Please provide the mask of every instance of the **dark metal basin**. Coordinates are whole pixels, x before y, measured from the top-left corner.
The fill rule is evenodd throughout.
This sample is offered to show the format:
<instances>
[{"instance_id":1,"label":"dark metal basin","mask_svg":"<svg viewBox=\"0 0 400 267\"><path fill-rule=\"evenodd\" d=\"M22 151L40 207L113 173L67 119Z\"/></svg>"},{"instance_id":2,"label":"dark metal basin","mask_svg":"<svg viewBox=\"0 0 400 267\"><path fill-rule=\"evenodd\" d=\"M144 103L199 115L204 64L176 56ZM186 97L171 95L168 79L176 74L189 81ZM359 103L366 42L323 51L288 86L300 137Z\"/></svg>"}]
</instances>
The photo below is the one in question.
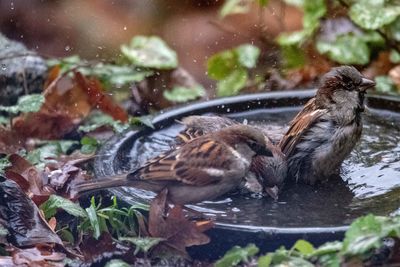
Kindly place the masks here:
<instances>
[{"instance_id":1,"label":"dark metal basin","mask_svg":"<svg viewBox=\"0 0 400 267\"><path fill-rule=\"evenodd\" d=\"M208 216L215 217L216 227L209 232L212 242L208 245L191 249L191 253L196 257L213 259L220 256L233 245L245 245L249 243L255 243L264 251L274 250L281 245L290 246L298 239L307 239L316 245L341 238L351 221L359 216L369 213L384 215L400 213L400 99L394 97L368 96L368 109L364 117L364 129L363 138L344 165L341 178L337 181L314 187L299 185L287 185L278 202L267 199L258 199L248 195L233 194L214 201L209 201L191 206ZM221 114L240 120L245 118L252 124L265 124L282 129L307 100L315 94L314 90L283 92L245 95L202 102L162 112L153 119L154 129L142 127L114 137L103 146L95 162L95 173L98 178L135 169L146 160L169 148L175 135L181 129L176 120L189 115L198 114ZM110 191L128 204L148 202L154 194L130 188L117 188Z\"/></svg>"}]
</instances>

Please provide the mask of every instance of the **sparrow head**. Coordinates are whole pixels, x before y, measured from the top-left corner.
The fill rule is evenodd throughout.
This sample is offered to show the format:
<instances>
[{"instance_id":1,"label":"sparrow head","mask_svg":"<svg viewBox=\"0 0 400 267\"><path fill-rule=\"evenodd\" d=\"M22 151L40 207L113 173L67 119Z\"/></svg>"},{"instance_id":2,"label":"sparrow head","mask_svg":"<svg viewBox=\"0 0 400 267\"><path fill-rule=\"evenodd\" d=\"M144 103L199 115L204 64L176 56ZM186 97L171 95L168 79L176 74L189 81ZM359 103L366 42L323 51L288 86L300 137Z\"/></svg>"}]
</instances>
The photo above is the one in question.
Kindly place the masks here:
<instances>
[{"instance_id":1,"label":"sparrow head","mask_svg":"<svg viewBox=\"0 0 400 267\"><path fill-rule=\"evenodd\" d=\"M366 90L376 85L375 82L366 78L355 68L351 66L343 66L339 67L333 68L323 76L321 85L317 92L316 99L317 97L317 105L325 108L334 105L340 106L360 112L364 110L364 97Z\"/></svg>"},{"instance_id":2,"label":"sparrow head","mask_svg":"<svg viewBox=\"0 0 400 267\"><path fill-rule=\"evenodd\" d=\"M266 141L267 141L265 135L257 128L253 127L249 125L245 125L239 124L241 125L236 125L227 127L221 130L220 134L224 136L224 140L229 144L234 146L240 143L247 145L248 147L258 155L271 156L273 155L270 149L268 149Z\"/></svg>"}]
</instances>

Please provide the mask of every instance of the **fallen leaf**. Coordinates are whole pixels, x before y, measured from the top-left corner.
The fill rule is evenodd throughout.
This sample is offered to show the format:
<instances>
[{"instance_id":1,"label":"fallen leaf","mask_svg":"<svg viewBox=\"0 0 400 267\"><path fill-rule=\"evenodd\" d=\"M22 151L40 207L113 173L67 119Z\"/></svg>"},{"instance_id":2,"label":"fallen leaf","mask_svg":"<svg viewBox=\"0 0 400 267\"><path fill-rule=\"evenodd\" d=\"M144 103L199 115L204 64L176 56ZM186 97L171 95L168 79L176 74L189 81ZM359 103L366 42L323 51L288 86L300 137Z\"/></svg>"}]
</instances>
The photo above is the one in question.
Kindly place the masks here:
<instances>
[{"instance_id":1,"label":"fallen leaf","mask_svg":"<svg viewBox=\"0 0 400 267\"><path fill-rule=\"evenodd\" d=\"M175 250L185 256L187 256L186 247L197 245L207 244L211 239L202 232L211 228L214 224L210 221L202 222L199 226L196 222L187 220L184 214L181 206L176 205L170 210L166 202L167 196L167 190L164 190L152 201L149 213L149 232L152 237L162 238L166 240L160 243L161 244Z\"/></svg>"},{"instance_id":2,"label":"fallen leaf","mask_svg":"<svg viewBox=\"0 0 400 267\"><path fill-rule=\"evenodd\" d=\"M88 102L93 106L101 110L105 113L113 117L113 118L122 122L127 122L128 118L126 111L113 101L111 97L105 94L99 81L95 79L90 80L86 78L79 72L74 72L75 80L80 87L87 95Z\"/></svg>"},{"instance_id":3,"label":"fallen leaf","mask_svg":"<svg viewBox=\"0 0 400 267\"><path fill-rule=\"evenodd\" d=\"M55 252L53 246L45 244L41 244L31 248L26 248L22 249L14 247L10 247L8 250L11 254L12 260L14 264L20 266L20 265L27 266L64 266L63 261L66 257L65 253Z\"/></svg>"}]
</instances>

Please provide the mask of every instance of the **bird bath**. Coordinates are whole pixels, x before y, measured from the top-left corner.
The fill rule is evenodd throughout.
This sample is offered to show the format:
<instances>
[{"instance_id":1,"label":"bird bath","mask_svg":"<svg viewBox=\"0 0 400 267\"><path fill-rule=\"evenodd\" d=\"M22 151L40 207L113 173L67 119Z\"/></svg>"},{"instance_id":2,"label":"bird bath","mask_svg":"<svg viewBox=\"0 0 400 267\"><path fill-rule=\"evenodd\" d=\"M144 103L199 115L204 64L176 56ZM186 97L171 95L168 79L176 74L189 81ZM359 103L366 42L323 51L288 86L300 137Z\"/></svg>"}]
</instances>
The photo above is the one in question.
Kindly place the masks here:
<instances>
[{"instance_id":1,"label":"bird bath","mask_svg":"<svg viewBox=\"0 0 400 267\"><path fill-rule=\"evenodd\" d=\"M364 115L364 127L362 139L344 164L342 173L338 180L314 187L302 185L287 185L276 202L268 198L257 198L250 195L230 194L213 201L203 202L190 207L216 220L216 227L208 232L212 240L208 245L191 249L190 253L196 257L213 259L220 256L234 245L244 245L254 242L263 251L273 250L282 245L289 247L298 239L307 239L316 245L341 238L350 223L357 217L370 213L377 215L400 214L400 99L392 97L369 96L367 102L369 108ZM197 114L221 114L241 121L246 118L250 124L265 125L277 128L285 127L307 100L315 94L315 90L254 94L213 100L190 105L162 112L153 119L154 129L143 127L114 137L103 146L96 158L94 169L97 177L103 177L135 169L146 160L168 149L173 142L176 135L183 127L175 122L185 116ZM127 204L148 203L155 194L131 188L118 188L109 190Z\"/></svg>"}]
</instances>

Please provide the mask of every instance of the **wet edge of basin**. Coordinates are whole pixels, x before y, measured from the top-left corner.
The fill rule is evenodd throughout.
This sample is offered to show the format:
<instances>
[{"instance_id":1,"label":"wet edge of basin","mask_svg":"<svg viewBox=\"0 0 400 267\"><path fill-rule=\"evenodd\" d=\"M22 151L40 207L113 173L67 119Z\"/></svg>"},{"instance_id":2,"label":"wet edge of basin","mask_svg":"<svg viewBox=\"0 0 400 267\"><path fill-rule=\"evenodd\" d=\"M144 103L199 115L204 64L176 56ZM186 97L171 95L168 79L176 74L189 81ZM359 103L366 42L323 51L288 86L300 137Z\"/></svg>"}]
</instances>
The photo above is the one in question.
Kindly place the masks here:
<instances>
[{"instance_id":1,"label":"wet edge of basin","mask_svg":"<svg viewBox=\"0 0 400 267\"><path fill-rule=\"evenodd\" d=\"M115 166L123 166L126 153L131 147L135 139L168 126L177 119L190 115L207 113L224 114L231 114L248 111L250 109L292 108L303 105L315 94L315 90L303 90L299 91L272 92L229 97L194 103L166 110L154 117L152 121L155 129L147 127L138 127L122 134L114 136L100 149L94 162L95 177L102 177L115 174ZM206 245L207 249L196 248L190 249L196 258L206 256L211 259L220 256L225 251L231 248L232 244L245 245L250 242L259 246L262 252L275 249L282 245L289 247L298 239L306 239L318 245L328 241L337 240L343 238L344 232L348 229L347 225L336 227L310 227L298 228L256 227L215 222L217 226L208 233L212 240L210 244ZM372 95L367 98L367 105L372 109L381 109L396 112L400 112L400 98L389 96ZM141 201L140 198L127 197L118 189L109 189L109 193L116 195L123 201L130 204L135 201ZM224 236L222 242L214 242L220 235Z\"/></svg>"}]
</instances>

